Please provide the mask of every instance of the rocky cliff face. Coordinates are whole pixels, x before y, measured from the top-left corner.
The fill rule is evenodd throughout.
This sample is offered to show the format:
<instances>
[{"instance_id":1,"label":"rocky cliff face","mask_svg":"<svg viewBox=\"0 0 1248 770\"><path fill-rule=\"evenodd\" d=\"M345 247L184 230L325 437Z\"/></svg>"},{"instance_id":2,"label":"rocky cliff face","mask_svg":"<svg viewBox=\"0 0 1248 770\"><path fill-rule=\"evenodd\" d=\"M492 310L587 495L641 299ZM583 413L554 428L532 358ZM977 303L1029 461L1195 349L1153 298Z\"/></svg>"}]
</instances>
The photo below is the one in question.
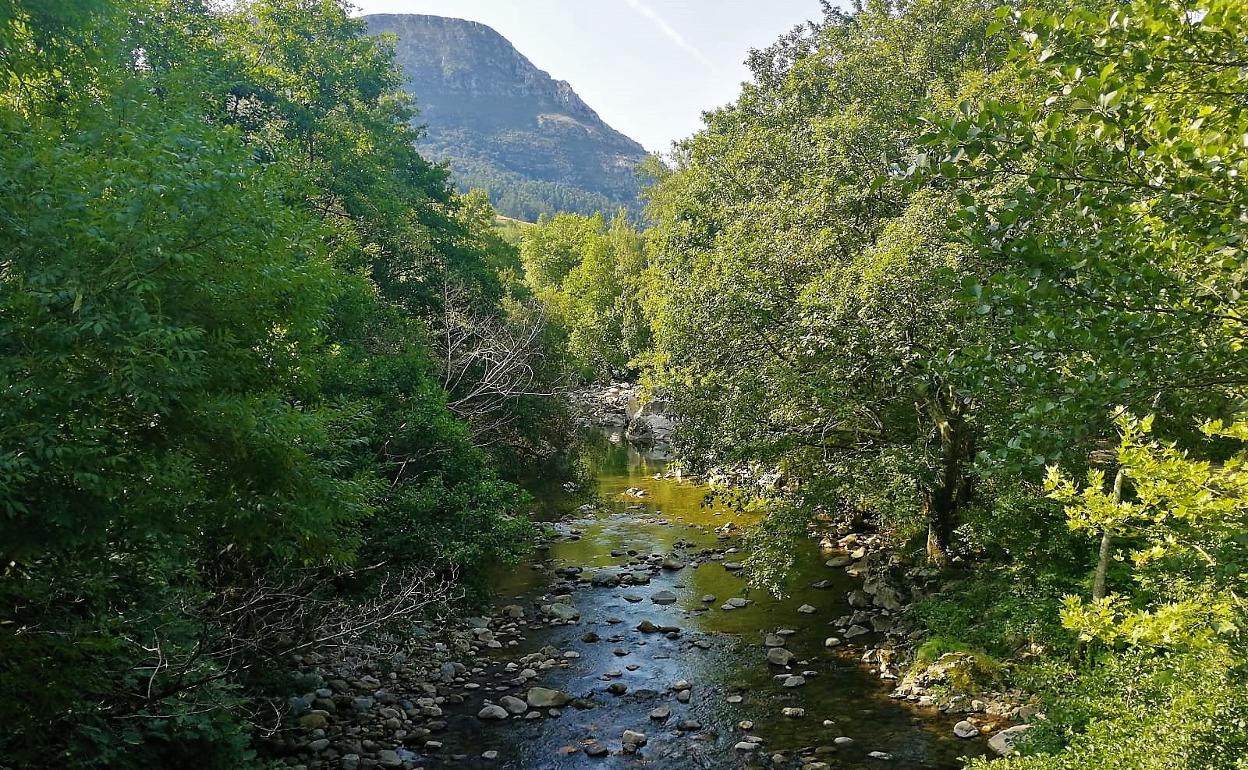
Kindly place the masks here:
<instances>
[{"instance_id":1,"label":"rocky cliff face","mask_svg":"<svg viewBox=\"0 0 1248 770\"><path fill-rule=\"evenodd\" d=\"M428 127L421 148L432 158L449 161L461 188L485 187L502 213L526 219L561 210L588 213L625 206L636 211L640 181L634 169L646 154L640 145L609 126L563 81L557 81L539 69L490 27L472 21L427 15L381 14L364 17L371 34L391 33L397 38L396 57L407 77L407 89L416 99L420 122Z\"/></svg>"}]
</instances>

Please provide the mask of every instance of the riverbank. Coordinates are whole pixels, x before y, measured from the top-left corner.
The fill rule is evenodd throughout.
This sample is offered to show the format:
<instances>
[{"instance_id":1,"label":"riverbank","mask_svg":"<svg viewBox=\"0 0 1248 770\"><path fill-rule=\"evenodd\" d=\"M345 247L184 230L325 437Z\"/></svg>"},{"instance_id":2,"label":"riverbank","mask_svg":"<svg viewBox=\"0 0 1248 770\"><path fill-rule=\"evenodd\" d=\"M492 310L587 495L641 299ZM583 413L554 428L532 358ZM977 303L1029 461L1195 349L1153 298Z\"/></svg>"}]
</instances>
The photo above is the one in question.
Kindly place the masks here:
<instances>
[{"instance_id":1,"label":"riverbank","mask_svg":"<svg viewBox=\"0 0 1248 770\"><path fill-rule=\"evenodd\" d=\"M574 768L591 758L607 767L643 762L656 767L719 766L960 768L960 757L987 752L984 731L1006 724L995 699L942 704L928 692L896 697L904 678L896 651L914 631L899 609L884 607L892 595L868 568L881 557L877 539L864 533L836 543L812 541L796 562L792 596L781 599L750 589L742 577L740 531L753 522L744 513L702 505L706 488L671 478L664 463L607 440L594 466L601 501L555 515L557 534L532 563L499 575L497 611L434 638L421 639L408 654L334 663L305 659L306 691L298 694L291 728L269 747L289 766L309 768L440 767ZM977 726L974 734L959 738L955 726L966 720Z\"/></svg>"}]
</instances>

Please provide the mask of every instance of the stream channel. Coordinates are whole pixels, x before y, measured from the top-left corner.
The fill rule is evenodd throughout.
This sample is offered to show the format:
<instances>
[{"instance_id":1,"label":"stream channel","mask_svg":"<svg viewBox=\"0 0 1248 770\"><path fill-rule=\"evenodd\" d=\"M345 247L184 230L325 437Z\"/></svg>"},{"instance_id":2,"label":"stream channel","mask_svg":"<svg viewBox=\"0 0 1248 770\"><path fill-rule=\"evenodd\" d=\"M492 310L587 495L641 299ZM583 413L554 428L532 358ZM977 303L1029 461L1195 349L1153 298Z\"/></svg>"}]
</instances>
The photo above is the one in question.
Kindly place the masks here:
<instances>
[{"instance_id":1,"label":"stream channel","mask_svg":"<svg viewBox=\"0 0 1248 770\"><path fill-rule=\"evenodd\" d=\"M824 648L824 639L836 633L829 621L852 611L845 597L859 582L843 570L825 566L826 556L813 539L796 554L787 597L749 589L741 573L724 567L743 560L736 535L751 522L749 515L706 503L706 487L664 476L667 464L605 438L586 453L601 505L580 507L555 492L544 496L545 516L561 534L535 555L534 563L507 570L497 578L498 602L533 609L568 594L581 617L570 624L530 622L519 645L491 651L496 687L485 686L448 720L445 743L469 755L459 766L538 770L594 768L741 768L773 765L772 755L783 752L783 767L853 768L960 768L960 758L985 753L983 739L960 740L951 733L955 718L888 697L893 686L860 662L866 637L833 649ZM504 665L547 646L556 648L563 663L541 673L531 684L563 691L599 704L584 710L568 705L549 716L486 721L474 716L481 706L509 694L524 697L525 687L506 687ZM690 564L680 569L651 569L648 585L591 586L589 577L604 570L645 572L669 556ZM780 632L795 657L787 667L768 663L765 635ZM626 729L645 734L647 742L633 753L623 753L621 737ZM680 628L680 634L642 633L636 626L645 621ZM588 757L583 748L592 739L610 751L606 756ZM736 748L748 735L763 739L755 752ZM681 702L672 686L683 679L689 684L688 703ZM663 590L675 593L675 603L660 605L650 599ZM729 611L721 608L733 596L750 600L747 606ZM650 713L661 706L671 710L667 720L654 720ZM737 527L726 540L716 530L731 522ZM804 685L785 687L784 680L802 675ZM477 756L490 749L499 753L490 763ZM611 684L628 688L622 695L610 694ZM785 716L784 709L802 709L801 716ZM801 605L814 606L814 614L798 613Z\"/></svg>"}]
</instances>

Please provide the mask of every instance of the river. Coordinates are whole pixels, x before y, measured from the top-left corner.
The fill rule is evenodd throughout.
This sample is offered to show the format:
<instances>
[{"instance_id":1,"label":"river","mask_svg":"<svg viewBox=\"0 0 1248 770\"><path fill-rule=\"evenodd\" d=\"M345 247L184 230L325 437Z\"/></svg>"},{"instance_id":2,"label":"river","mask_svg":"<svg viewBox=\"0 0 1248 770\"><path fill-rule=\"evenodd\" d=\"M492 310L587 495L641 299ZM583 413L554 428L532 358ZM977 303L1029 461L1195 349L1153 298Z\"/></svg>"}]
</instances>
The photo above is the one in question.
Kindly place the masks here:
<instances>
[{"instance_id":1,"label":"river","mask_svg":"<svg viewBox=\"0 0 1248 770\"><path fill-rule=\"evenodd\" d=\"M502 572L497 581L500 602L535 608L569 592L581 618L574 624L530 623L518 645L493 651L494 678L510 676L501 666L548 645L559 650L561 662L532 682L596 702L595 709L564 708L554 717L484 721L473 716L480 704L508 693L523 696L523 688L487 687L450 717L444 741L469 755L457 765L542 770L585 768L712 768L775 765L814 768L959 768L959 757L984 753L982 740L963 741L952 735L952 717L888 697L893 686L860 662L861 645L825 649L824 640L835 633L829 621L852 611L845 599L856 579L824 564L826 557L813 540L797 554L786 598L748 588L740 574L723 566L741 560L735 536L715 531L730 523L739 528L751 524L748 515L704 503L706 488L664 476L665 462L645 457L627 445L601 440L586 455L601 504L585 510L560 493L543 494L545 515L562 533L537 554L535 563ZM700 564L679 569L653 569L647 585L592 586L587 577L601 569L640 570L670 556ZM779 632L795 658L786 668L768 663L765 635ZM624 730L643 732L647 742L634 754L620 753ZM636 626L644 621L680 628L679 634L641 633ZM590 758L582 748L595 739L611 751L606 757ZM756 752L734 748L749 736L763 739ZM689 685L688 703L681 702L672 686L684 679ZM720 609L730 597L748 599L748 606L731 610ZM650 599L664 590L675 594L675 603L660 605ZM671 711L666 720L651 719L651 711L664 706ZM498 751L493 763L477 759L478 752ZM804 686L782 686L791 676L802 676ZM575 578L566 576L566 568L584 568ZM816 608L811 615L796 611L803 604Z\"/></svg>"}]
</instances>

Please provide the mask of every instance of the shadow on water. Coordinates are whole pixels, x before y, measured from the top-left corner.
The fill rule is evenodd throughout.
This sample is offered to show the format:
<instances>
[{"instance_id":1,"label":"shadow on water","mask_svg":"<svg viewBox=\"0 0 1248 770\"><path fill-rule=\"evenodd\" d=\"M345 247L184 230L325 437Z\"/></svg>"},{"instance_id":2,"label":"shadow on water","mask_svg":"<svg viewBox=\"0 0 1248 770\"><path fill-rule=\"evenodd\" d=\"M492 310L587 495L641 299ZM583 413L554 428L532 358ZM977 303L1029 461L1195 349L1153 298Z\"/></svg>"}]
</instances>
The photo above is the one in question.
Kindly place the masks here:
<instances>
[{"instance_id":1,"label":"shadow on water","mask_svg":"<svg viewBox=\"0 0 1248 770\"><path fill-rule=\"evenodd\" d=\"M761 766L773 752L816 751L811 758L834 768L959 768L959 757L984 753L982 740L962 741L952 736L952 718L888 698L890 686L858 662L862 648L825 649L823 640L834 633L829 621L850 611L845 596L855 583L843 570L828 568L816 542L796 555L788 596L781 599L748 588L741 576L718 561L657 573L648 586L580 587L573 598L582 615L579 624L530 628L521 646L498 653L498 666L547 645L580 655L543 674L537 683L594 700L598 707L584 711L568 708L558 717L482 724L472 716L482 699L472 700L448 726L447 745L471 755L457 766L485 767L475 755L490 748L500 752L495 766L522 770L642 767L668 769ZM541 515L570 533L543 551L541 570L524 565L497 576L500 604L515 601L530 607L555 591L554 567L619 567L630 560L611 553L670 554L679 542L694 544L681 552L693 556L705 548L732 548L736 540L719 541L714 530L731 521L740 528L751 523L749 515L705 503L705 487L660 477L666 464L604 439L590 445L585 460L603 506L578 511L576 498L565 494L547 500ZM787 647L796 657L788 668L766 662L765 633L791 629ZM636 756L619 753L623 730L645 732L648 743ZM642 619L682 629L676 640L635 630ZM611 756L593 759L574 749L591 737L611 748ZM762 750L750 755L733 748L747 734L763 738ZM678 703L671 686L681 678L693 684L690 703ZM677 601L667 607L648 599L662 589L676 593ZM806 673L806 685L794 688L780 686L784 675ZM727 612L720 607L730 597L749 598L749 606ZM672 716L661 723L648 715L657 706L670 706ZM621 697L606 692L611 681L628 687ZM818 608L812 616L796 612L803 603ZM624 494L629 487L646 490L641 499ZM784 708L804 709L801 717L783 716ZM595 643L581 640L591 630L602 638ZM499 697L509 690L501 687L483 697ZM891 754L890 760L869 757L875 751ZM745 555L728 553L725 561L738 561ZM813 588L816 581L829 581L827 589ZM754 723L748 730L738 726L744 719ZM838 735L853 741L837 746Z\"/></svg>"}]
</instances>

